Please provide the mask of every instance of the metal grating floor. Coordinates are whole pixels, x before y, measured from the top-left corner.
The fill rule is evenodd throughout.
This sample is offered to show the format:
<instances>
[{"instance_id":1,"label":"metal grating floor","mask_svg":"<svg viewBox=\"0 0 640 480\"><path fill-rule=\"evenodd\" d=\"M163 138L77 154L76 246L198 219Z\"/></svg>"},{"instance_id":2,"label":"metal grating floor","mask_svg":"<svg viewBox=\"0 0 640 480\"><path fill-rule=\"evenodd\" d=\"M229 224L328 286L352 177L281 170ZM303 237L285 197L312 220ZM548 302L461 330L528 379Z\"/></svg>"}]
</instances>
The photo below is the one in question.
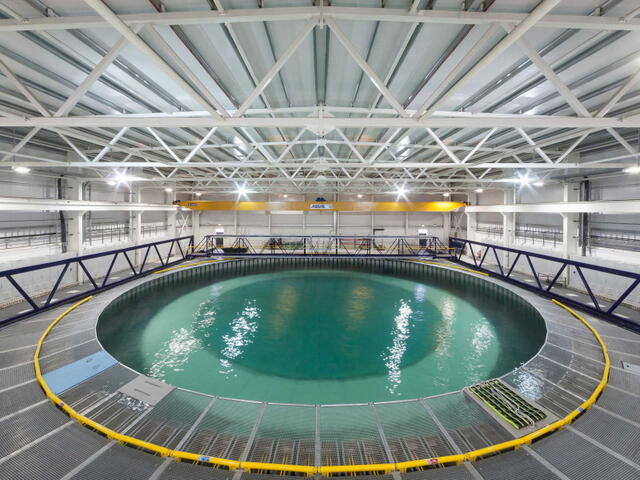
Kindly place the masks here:
<instances>
[{"instance_id":1,"label":"metal grating floor","mask_svg":"<svg viewBox=\"0 0 640 480\"><path fill-rule=\"evenodd\" d=\"M136 409L115 391L138 374L117 364L59 395L64 401L102 423L155 443L208 455L259 461L313 464L320 457L324 463L367 463L410 460L454 453L511 439L510 433L460 392L415 402L339 407L282 406L217 399L176 389L152 409ZM0 329L0 480L29 479L143 479L166 480L212 478L220 480L267 480L278 475L230 471L171 461L118 444L76 424L47 401L34 378L31 358L41 332L63 309L59 308ZM379 480L425 479L522 480L563 479L580 480L623 480L640 478L640 376L618 368L621 358L634 363L640 353L640 336L594 319L593 325L603 333L613 356L610 382L596 406L569 427L521 450L497 455L471 464L375 477ZM575 409L594 387L602 369L602 357L588 331L577 320L530 293L509 287L543 310L549 324L549 342L538 357L503 378L514 389L560 417ZM45 344L42 363L44 371L50 371L99 350L93 330L98 314L110 301L139 281L105 292L76 311L55 328ZM316 421L320 426L320 436L316 438Z\"/></svg>"}]
</instances>

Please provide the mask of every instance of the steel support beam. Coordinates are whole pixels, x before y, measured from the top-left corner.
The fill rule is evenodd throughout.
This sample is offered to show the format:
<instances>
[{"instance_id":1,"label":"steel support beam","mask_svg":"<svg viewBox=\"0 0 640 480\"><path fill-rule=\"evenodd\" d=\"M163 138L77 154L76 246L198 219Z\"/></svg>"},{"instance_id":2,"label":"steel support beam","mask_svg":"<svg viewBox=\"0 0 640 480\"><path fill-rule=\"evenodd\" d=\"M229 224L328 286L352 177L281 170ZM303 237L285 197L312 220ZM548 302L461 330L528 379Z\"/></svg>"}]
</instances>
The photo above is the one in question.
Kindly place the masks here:
<instances>
[{"instance_id":1,"label":"steel support beam","mask_svg":"<svg viewBox=\"0 0 640 480\"><path fill-rule=\"evenodd\" d=\"M60 200L11 197L0 197L0 211L73 211L77 212L90 211L162 211L173 212L177 211L179 207L172 205L118 202L78 200L70 200L64 199Z\"/></svg>"},{"instance_id":2,"label":"steel support beam","mask_svg":"<svg viewBox=\"0 0 640 480\"><path fill-rule=\"evenodd\" d=\"M640 200L617 200L615 201L582 201L550 203L520 204L492 205L476 205L465 207L465 213L493 212L500 213L544 213L548 214L583 213L622 214L637 214L640 210Z\"/></svg>"},{"instance_id":3,"label":"steel support beam","mask_svg":"<svg viewBox=\"0 0 640 480\"><path fill-rule=\"evenodd\" d=\"M313 131L325 131L337 128L469 128L479 129L494 128L553 128L557 129L576 128L582 129L633 128L640 128L640 114L622 117L587 118L566 116L465 113L444 112L425 119L409 118L374 118L320 117L234 118L220 119L199 116L189 117L175 115L163 116L141 116L97 115L93 116L0 118L0 128L15 127L70 128L94 128L98 127L111 128L133 127L174 128L224 127L229 128L298 128L305 127Z\"/></svg>"},{"instance_id":4,"label":"steel support beam","mask_svg":"<svg viewBox=\"0 0 640 480\"><path fill-rule=\"evenodd\" d=\"M343 20L460 25L485 25L497 23L518 24L528 18L526 13L456 11L434 10L418 10L412 12L405 9L389 8L341 7L323 5L323 6L241 9L228 9L223 11L207 10L195 10L175 12L158 12L119 15L122 22L129 27L137 25L195 25L249 23L253 22L306 20L313 16L324 15ZM79 29L105 28L111 25L100 16L85 15L79 16L39 17L22 20L6 19L0 20L0 32L70 30ZM563 29L567 28L606 31L640 31L640 21L635 19L627 20L611 16L598 16L553 14L546 16L536 24L536 28Z\"/></svg>"}]
</instances>

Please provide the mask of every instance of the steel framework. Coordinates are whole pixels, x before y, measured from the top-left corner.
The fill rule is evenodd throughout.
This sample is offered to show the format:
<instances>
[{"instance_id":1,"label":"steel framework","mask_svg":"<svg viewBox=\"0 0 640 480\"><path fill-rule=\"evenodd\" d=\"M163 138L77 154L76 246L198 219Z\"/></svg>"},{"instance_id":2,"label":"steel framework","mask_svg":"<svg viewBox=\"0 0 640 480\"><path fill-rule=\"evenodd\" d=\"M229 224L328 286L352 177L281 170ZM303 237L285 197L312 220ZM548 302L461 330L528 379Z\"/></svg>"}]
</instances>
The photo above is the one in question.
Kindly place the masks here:
<instances>
[{"instance_id":1,"label":"steel framework","mask_svg":"<svg viewBox=\"0 0 640 480\"><path fill-rule=\"evenodd\" d=\"M439 10L438 2L407 1L406 8L345 7L293 1L289 7L228 8L233 2L202 2L201 10L170 11L158 0L148 2L158 11L149 14L147 1L112 11L102 0L84 0L96 15L67 13L63 16L40 1L14 8L0 6L0 71L4 75L0 101L0 136L10 145L0 149L0 167L28 166L50 172L74 168L95 172L94 180L104 180L114 168L129 169L159 186L176 183L182 192L230 192L239 181L260 192L294 191L373 192L405 183L414 191L460 192L530 173L539 179L565 174L565 170L620 170L632 165L637 153L631 129L640 128L640 92L636 91L640 69L627 70L640 56L636 49L610 59L600 51L618 46L640 29L639 10L623 0L605 1L591 12L556 13L561 0L544 0L529 12L516 4L510 12L494 12L494 1L462 1L460 11ZM424 52L415 52L425 28L446 28L451 40L434 58L424 59L429 69L412 75L408 58L424 58ZM223 79L195 30L203 26L221 36L215 48L224 52L229 72ZM56 58L55 70L79 69L86 75L79 84L38 64L40 48ZM330 89L340 75L344 56L355 70L352 82L344 86L351 100L342 99ZM313 50L313 79L297 92L291 86L293 70L303 74L310 66L299 61ZM34 57L1 46L3 37L26 43L23 52L33 45ZM93 33L97 28L114 30L118 37L109 47ZM574 155L598 149L611 151L595 160L575 161ZM590 74L576 77L567 70L588 63ZM249 43L264 34L265 52ZM77 53L88 49L97 55L97 62ZM580 48L568 48L578 38ZM381 65L379 56L391 59Z\"/></svg>"},{"instance_id":2,"label":"steel framework","mask_svg":"<svg viewBox=\"0 0 640 480\"><path fill-rule=\"evenodd\" d=\"M634 292L640 283L640 273L632 272L541 254L501 246L492 244L451 237L448 243L453 250L456 261L523 287L560 300L564 303L589 311L626 328L640 332L640 315L636 314L634 319L622 315L619 310L624 301ZM613 298L608 298L595 288L588 278L592 272L609 275L625 281L622 291ZM565 273L572 268L580 281L576 283L585 294L583 298L565 288L560 288L559 281L564 272ZM556 273L547 277L539 272L540 268L535 266L536 261L544 261L546 265L552 264ZM516 265L524 268L525 275L533 278L534 282L530 283L517 272ZM516 254L508 266L503 258L504 253ZM607 280L601 274L599 280ZM465 254L471 261L462 258Z\"/></svg>"},{"instance_id":3,"label":"steel framework","mask_svg":"<svg viewBox=\"0 0 640 480\"><path fill-rule=\"evenodd\" d=\"M0 280L5 279L14 288L20 299L28 304L31 308L19 312L9 309L3 309L8 312L8 318L0 318L0 326L51 308L121 284L185 260L193 246L193 236L183 236L129 247L64 259L57 261L0 271ZM49 288L44 288L41 294L28 293L29 287L26 282L33 282L33 274L44 277L52 273L54 280ZM123 258L127 267L126 274L113 278L114 268L119 258ZM105 259L106 263L93 271L87 265L89 261ZM63 280L75 268L76 272L74 280L63 285ZM86 276L86 282L78 282L80 271ZM169 246L166 255L160 252L159 246ZM142 258L138 265L134 258L137 254ZM27 280L20 279L19 275L27 274ZM76 287L70 291L69 286Z\"/></svg>"},{"instance_id":4,"label":"steel framework","mask_svg":"<svg viewBox=\"0 0 640 480\"><path fill-rule=\"evenodd\" d=\"M333 235L277 235L206 235L194 248L191 257L210 256L342 256L410 257L447 258L452 257L447 247L436 236L355 236Z\"/></svg>"}]
</instances>

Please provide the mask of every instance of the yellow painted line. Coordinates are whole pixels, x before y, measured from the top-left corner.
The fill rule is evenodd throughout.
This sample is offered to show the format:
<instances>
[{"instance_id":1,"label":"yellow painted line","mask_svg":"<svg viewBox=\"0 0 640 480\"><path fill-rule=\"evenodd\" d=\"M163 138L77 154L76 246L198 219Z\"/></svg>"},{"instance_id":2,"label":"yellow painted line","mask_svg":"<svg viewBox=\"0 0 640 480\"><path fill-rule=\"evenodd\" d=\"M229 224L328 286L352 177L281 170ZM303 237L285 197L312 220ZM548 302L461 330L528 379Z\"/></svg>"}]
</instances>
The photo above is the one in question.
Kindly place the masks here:
<instances>
[{"instance_id":1,"label":"yellow painted line","mask_svg":"<svg viewBox=\"0 0 640 480\"><path fill-rule=\"evenodd\" d=\"M43 342L54 326L70 312L92 298L88 297L66 310L51 323L40 338L34 356L34 362L36 377L48 398L56 405L81 424L98 431L112 439L157 453L164 457L170 457L180 460L203 463L235 470L241 468L247 471L267 471L301 473L311 476L317 474L327 475L363 472L382 472L386 473L436 465L458 464L464 461L473 461L480 457L506 450L517 448L547 434L559 429L570 423L594 404L605 387L609 377L610 361L605 344L596 330L578 313L554 299L553 302L566 310L581 321L592 333L600 344L605 362L605 368L600 382L589 398L579 407L563 418L523 437L461 454L435 457L404 462L376 464L331 465L321 466L282 464L259 462L243 462L221 458L204 456L196 453L172 450L164 447L116 432L78 413L64 402L52 392L42 377L39 362L39 356Z\"/></svg>"},{"instance_id":2,"label":"yellow painted line","mask_svg":"<svg viewBox=\"0 0 640 480\"><path fill-rule=\"evenodd\" d=\"M172 267L156 271L154 274L158 274L179 269L205 264L214 263L226 260L231 260L231 258L227 259L221 259L205 261L198 262Z\"/></svg>"},{"instance_id":3,"label":"yellow painted line","mask_svg":"<svg viewBox=\"0 0 640 480\"><path fill-rule=\"evenodd\" d=\"M477 271L470 269L462 267L454 266L448 264L444 264L439 262L420 260L413 260L416 262L428 264L454 269L468 272L485 276L490 276L488 273Z\"/></svg>"}]
</instances>

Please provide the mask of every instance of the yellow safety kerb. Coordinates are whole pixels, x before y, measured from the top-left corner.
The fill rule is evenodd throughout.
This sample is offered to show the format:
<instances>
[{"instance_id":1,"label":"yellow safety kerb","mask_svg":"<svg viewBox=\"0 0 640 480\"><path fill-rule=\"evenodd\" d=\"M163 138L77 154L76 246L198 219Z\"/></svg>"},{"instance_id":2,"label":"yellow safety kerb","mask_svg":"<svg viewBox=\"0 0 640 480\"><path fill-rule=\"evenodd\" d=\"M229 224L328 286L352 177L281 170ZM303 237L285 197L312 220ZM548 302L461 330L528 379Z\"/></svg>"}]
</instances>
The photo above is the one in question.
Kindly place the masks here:
<instances>
[{"instance_id":1,"label":"yellow safety kerb","mask_svg":"<svg viewBox=\"0 0 640 480\"><path fill-rule=\"evenodd\" d=\"M459 270L480 275L485 276L489 276L489 274L484 272L474 270L462 267L450 265L438 262L422 260L413 260L416 262L433 265L439 266L447 268Z\"/></svg>"},{"instance_id":2,"label":"yellow safety kerb","mask_svg":"<svg viewBox=\"0 0 640 480\"><path fill-rule=\"evenodd\" d=\"M553 302L566 310L584 324L593 334L600 344L605 362L605 366L601 381L588 399L579 407L563 418L536 431L522 437L461 454L392 463L320 466L281 464L258 462L239 461L207 456L195 453L173 450L116 432L88 418L81 415L63 401L51 391L41 374L39 356L43 342L54 326L70 312L92 298L88 297L69 308L55 319L47 328L38 342L34 356L34 362L36 378L48 398L56 405L81 424L100 432L109 438L114 439L121 443L134 446L157 453L163 456L191 462L207 463L215 466L227 468L231 470L242 469L249 471L263 471L303 473L309 476L316 474L326 475L365 472L381 472L404 471L436 465L442 465L467 461L473 461L480 457L498 452L517 448L549 433L559 429L570 423L593 405L606 386L610 369L610 361L605 344L596 330L578 313L554 299Z\"/></svg>"},{"instance_id":3,"label":"yellow safety kerb","mask_svg":"<svg viewBox=\"0 0 640 480\"><path fill-rule=\"evenodd\" d=\"M205 264L214 263L226 260L233 260L230 258L226 259L218 259L198 262L182 265L172 267L156 271L154 274L158 274L162 273L179 269L191 267Z\"/></svg>"}]
</instances>

